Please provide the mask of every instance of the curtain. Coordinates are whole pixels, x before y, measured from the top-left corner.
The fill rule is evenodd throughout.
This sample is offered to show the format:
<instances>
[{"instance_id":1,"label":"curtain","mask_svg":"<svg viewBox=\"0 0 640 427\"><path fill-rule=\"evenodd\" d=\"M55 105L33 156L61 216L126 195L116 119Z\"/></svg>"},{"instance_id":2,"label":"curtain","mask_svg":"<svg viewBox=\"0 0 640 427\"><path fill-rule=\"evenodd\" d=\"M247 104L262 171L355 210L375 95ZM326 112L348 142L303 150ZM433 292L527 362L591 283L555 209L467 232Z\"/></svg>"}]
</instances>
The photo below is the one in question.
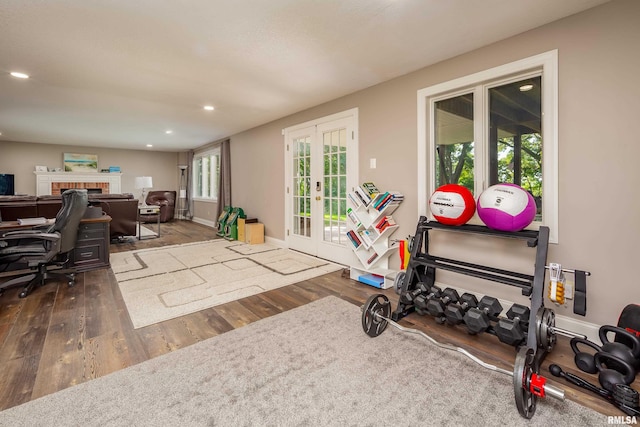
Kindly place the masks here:
<instances>
[{"instance_id":1,"label":"curtain","mask_svg":"<svg viewBox=\"0 0 640 427\"><path fill-rule=\"evenodd\" d=\"M218 201L216 218L219 218L225 206L231 206L231 193L230 148L230 140L226 139L220 143L220 162L218 182Z\"/></svg>"},{"instance_id":2,"label":"curtain","mask_svg":"<svg viewBox=\"0 0 640 427\"><path fill-rule=\"evenodd\" d=\"M192 220L194 211L193 206L193 168L194 150L187 151L187 163L188 167L186 171L186 202L185 211L183 214L185 219Z\"/></svg>"}]
</instances>

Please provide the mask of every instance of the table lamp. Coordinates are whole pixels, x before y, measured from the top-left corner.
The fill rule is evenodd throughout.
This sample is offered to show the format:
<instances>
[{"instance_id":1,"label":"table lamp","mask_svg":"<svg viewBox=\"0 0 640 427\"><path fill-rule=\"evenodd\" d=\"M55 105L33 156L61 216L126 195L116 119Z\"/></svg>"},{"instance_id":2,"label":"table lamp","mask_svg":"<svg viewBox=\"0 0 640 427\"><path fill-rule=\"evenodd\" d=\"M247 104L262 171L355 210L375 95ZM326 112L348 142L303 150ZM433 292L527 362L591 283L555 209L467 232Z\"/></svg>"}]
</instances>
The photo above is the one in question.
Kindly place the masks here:
<instances>
[{"instance_id":1,"label":"table lamp","mask_svg":"<svg viewBox=\"0 0 640 427\"><path fill-rule=\"evenodd\" d=\"M152 181L152 177L148 176L144 176L140 177L135 177L135 188L143 190L140 198L139 205L146 206L146 200L147 190L153 187Z\"/></svg>"}]
</instances>

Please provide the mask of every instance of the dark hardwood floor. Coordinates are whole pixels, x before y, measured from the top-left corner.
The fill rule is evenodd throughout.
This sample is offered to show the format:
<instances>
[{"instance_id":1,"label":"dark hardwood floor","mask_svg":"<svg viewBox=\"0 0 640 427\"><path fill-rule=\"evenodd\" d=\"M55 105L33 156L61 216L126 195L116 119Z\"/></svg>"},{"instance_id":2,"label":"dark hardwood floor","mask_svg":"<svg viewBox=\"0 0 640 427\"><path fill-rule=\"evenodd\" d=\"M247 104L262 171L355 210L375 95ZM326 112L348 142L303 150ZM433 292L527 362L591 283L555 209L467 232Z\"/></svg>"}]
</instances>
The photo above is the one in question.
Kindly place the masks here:
<instances>
[{"instance_id":1,"label":"dark hardwood floor","mask_svg":"<svg viewBox=\"0 0 640 427\"><path fill-rule=\"evenodd\" d=\"M217 335L330 295L337 296L360 307L370 295L381 291L344 277L337 272L208 309L189 315L139 329L133 328L112 271L108 268L79 274L75 287L68 287L64 281L50 281L23 299L18 298L18 289L7 290L0 298L0 364L2 371L0 382L0 411L83 382L88 381ZM486 335L470 336L463 329L438 324L430 317L411 314L400 323L422 330L437 340L465 348L487 362L511 370L515 355L514 348L501 343L495 337ZM597 377L576 370L567 340L559 336L559 343L543 364L543 373L552 383L566 390L566 397L608 415L624 414L593 394L549 375L547 368L550 363L555 363L597 385ZM183 221L162 224L162 238L110 244L111 253L205 240L216 237L211 228ZM385 294L396 304L396 296L392 290L384 290ZM633 388L639 389L637 381ZM425 341L425 348L431 345Z\"/></svg>"}]
</instances>

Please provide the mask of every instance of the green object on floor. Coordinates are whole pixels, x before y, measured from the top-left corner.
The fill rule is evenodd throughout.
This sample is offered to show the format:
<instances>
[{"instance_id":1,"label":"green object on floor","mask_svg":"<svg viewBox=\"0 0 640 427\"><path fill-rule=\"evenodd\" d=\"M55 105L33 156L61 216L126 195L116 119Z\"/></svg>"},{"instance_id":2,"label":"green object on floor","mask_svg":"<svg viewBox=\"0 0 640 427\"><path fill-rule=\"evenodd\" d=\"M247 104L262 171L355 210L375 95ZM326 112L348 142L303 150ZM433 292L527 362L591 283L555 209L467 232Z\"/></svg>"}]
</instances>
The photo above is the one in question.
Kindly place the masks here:
<instances>
[{"instance_id":1,"label":"green object on floor","mask_svg":"<svg viewBox=\"0 0 640 427\"><path fill-rule=\"evenodd\" d=\"M225 206L220 215L216 224L216 226L218 229L218 236L224 236L224 228L227 223L228 218L229 220L229 215L231 215L231 211L234 209L230 206Z\"/></svg>"},{"instance_id":2,"label":"green object on floor","mask_svg":"<svg viewBox=\"0 0 640 427\"><path fill-rule=\"evenodd\" d=\"M238 218L246 218L246 217L242 208L233 208L226 222L224 229L224 237L229 240L237 240L238 236L238 232L237 228L238 224Z\"/></svg>"},{"instance_id":3,"label":"green object on floor","mask_svg":"<svg viewBox=\"0 0 640 427\"><path fill-rule=\"evenodd\" d=\"M217 221L216 225L217 229L217 235L220 236L224 236L225 232L225 226L233 208L230 206L225 206Z\"/></svg>"}]
</instances>

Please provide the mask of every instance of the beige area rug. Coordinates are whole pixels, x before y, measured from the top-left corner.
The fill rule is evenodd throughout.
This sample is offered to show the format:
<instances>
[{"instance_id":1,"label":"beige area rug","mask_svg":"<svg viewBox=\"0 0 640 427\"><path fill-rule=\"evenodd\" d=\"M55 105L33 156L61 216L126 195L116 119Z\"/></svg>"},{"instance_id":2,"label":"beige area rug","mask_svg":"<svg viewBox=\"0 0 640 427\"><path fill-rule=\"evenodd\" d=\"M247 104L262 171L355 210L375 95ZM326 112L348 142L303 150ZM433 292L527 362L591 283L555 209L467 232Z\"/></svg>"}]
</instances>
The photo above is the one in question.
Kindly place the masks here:
<instances>
[{"instance_id":1,"label":"beige area rug","mask_svg":"<svg viewBox=\"0 0 640 427\"><path fill-rule=\"evenodd\" d=\"M482 368L459 353L444 350L415 335L403 333L390 327L377 338L371 338L362 331L360 307L334 297L328 297L289 311L273 316L122 370L0 412L0 426L35 427L224 426L242 427L271 426L383 426L566 427L607 426L607 417L570 401L561 402L550 398L538 401L536 413L530 421L519 416L515 403L512 377Z\"/></svg>"},{"instance_id":2,"label":"beige area rug","mask_svg":"<svg viewBox=\"0 0 640 427\"><path fill-rule=\"evenodd\" d=\"M302 281L341 269L340 265L268 244L250 245L240 242L220 239L209 241L111 254L111 266L114 272L134 327L139 328L284 286Z\"/></svg>"}]
</instances>

